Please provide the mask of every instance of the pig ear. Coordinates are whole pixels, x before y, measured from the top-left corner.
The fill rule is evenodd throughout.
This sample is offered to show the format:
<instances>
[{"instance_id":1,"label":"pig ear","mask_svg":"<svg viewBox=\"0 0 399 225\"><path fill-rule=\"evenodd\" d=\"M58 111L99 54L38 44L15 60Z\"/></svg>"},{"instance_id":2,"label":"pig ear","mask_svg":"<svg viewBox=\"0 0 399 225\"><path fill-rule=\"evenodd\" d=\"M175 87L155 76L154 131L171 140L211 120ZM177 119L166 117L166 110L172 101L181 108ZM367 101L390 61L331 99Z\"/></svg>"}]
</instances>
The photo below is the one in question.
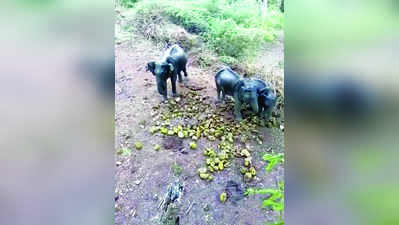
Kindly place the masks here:
<instances>
[{"instance_id":1,"label":"pig ear","mask_svg":"<svg viewBox=\"0 0 399 225\"><path fill-rule=\"evenodd\" d=\"M174 69L174 68L173 64L169 63L168 66L169 66L169 70L171 73Z\"/></svg>"},{"instance_id":2,"label":"pig ear","mask_svg":"<svg viewBox=\"0 0 399 225\"><path fill-rule=\"evenodd\" d=\"M155 67L155 63L156 62L152 61L148 63L146 67L146 71L150 71L150 72L154 73Z\"/></svg>"},{"instance_id":3,"label":"pig ear","mask_svg":"<svg viewBox=\"0 0 399 225\"><path fill-rule=\"evenodd\" d=\"M267 92L267 87L264 88L259 90L258 93L261 94L266 94Z\"/></svg>"},{"instance_id":4,"label":"pig ear","mask_svg":"<svg viewBox=\"0 0 399 225\"><path fill-rule=\"evenodd\" d=\"M233 88L235 92L242 91L244 85L244 81L241 79L239 79L234 86L234 88Z\"/></svg>"}]
</instances>

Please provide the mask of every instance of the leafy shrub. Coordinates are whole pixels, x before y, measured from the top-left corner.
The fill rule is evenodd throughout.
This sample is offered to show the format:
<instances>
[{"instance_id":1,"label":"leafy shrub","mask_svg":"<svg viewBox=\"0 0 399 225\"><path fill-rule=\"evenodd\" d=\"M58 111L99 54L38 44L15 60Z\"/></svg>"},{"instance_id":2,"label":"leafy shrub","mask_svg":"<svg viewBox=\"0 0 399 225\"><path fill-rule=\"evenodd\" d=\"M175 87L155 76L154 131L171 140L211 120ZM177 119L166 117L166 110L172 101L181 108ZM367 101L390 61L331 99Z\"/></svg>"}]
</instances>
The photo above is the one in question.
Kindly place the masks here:
<instances>
[{"instance_id":1,"label":"leafy shrub","mask_svg":"<svg viewBox=\"0 0 399 225\"><path fill-rule=\"evenodd\" d=\"M253 55L261 44L275 39L277 31L282 29L283 18L280 10L272 10L265 15L260 12L258 3L254 0L244 0L238 1L216 0L164 0L160 1L148 0L144 0L136 4L138 15L145 9L149 9L159 11L162 15L167 17L174 23L183 26L188 32L198 34L208 43L210 47L220 55L233 57L238 59L246 56Z\"/></svg>"},{"instance_id":2,"label":"leafy shrub","mask_svg":"<svg viewBox=\"0 0 399 225\"><path fill-rule=\"evenodd\" d=\"M267 188L259 189L254 189L250 188L246 190L244 194L247 195L253 195L258 194L267 195L269 196L265 198L262 203L262 207L265 208L269 208L273 210L274 211L283 211L284 209L284 193L283 189L265 189Z\"/></svg>"},{"instance_id":3,"label":"leafy shrub","mask_svg":"<svg viewBox=\"0 0 399 225\"><path fill-rule=\"evenodd\" d=\"M230 66L231 68L231 66L236 64L239 62L236 59L230 56L221 56L219 57L220 61L221 61L226 64Z\"/></svg>"},{"instance_id":4,"label":"leafy shrub","mask_svg":"<svg viewBox=\"0 0 399 225\"><path fill-rule=\"evenodd\" d=\"M245 190L244 194L247 195L256 195L254 194L268 195L263 199L262 204L262 208L268 208L280 213L280 216L284 209L284 184L282 181L279 185L278 189L273 189L263 188L259 189L249 188ZM274 223L268 225L284 225L284 222L285 221L281 220Z\"/></svg>"},{"instance_id":5,"label":"leafy shrub","mask_svg":"<svg viewBox=\"0 0 399 225\"><path fill-rule=\"evenodd\" d=\"M162 12L160 8L153 4L149 5L138 5L135 10L135 15L133 21L133 27L147 39L154 41L158 46L165 47L174 44L178 44L187 50L191 49L193 46L197 45L197 38L190 34L185 30L179 26L171 23L166 19Z\"/></svg>"},{"instance_id":6,"label":"leafy shrub","mask_svg":"<svg viewBox=\"0 0 399 225\"><path fill-rule=\"evenodd\" d=\"M172 170L175 176L177 176L181 174L183 170L183 169L180 165L175 162L174 162L171 167Z\"/></svg>"},{"instance_id":7,"label":"leafy shrub","mask_svg":"<svg viewBox=\"0 0 399 225\"><path fill-rule=\"evenodd\" d=\"M137 1L139 0L120 0L120 3L123 7L130 8L134 7L135 3L139 2Z\"/></svg>"},{"instance_id":8,"label":"leafy shrub","mask_svg":"<svg viewBox=\"0 0 399 225\"><path fill-rule=\"evenodd\" d=\"M283 153L275 154L277 155L271 154L266 153L263 157L264 160L268 162L268 163L266 167L266 171L269 172L278 164L280 163L284 163L284 155Z\"/></svg>"},{"instance_id":9,"label":"leafy shrub","mask_svg":"<svg viewBox=\"0 0 399 225\"><path fill-rule=\"evenodd\" d=\"M259 36L247 29L239 27L232 19L223 20L219 19L214 19L211 24L210 31L205 35L206 39L216 52L220 54L234 57L238 57L242 56L255 48L257 48L260 43L259 40ZM252 37L251 33L256 35Z\"/></svg>"}]
</instances>

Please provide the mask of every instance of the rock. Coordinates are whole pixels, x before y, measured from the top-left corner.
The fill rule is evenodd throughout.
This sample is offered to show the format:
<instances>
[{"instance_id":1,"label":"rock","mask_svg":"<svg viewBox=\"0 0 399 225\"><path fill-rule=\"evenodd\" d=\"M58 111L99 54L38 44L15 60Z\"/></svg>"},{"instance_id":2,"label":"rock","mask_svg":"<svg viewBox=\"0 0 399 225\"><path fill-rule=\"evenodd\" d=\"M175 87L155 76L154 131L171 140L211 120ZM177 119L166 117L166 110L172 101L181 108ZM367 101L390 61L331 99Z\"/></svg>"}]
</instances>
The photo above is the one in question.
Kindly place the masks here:
<instances>
[{"instance_id":1,"label":"rock","mask_svg":"<svg viewBox=\"0 0 399 225\"><path fill-rule=\"evenodd\" d=\"M211 209L210 208L209 204L205 204L203 208L204 211L207 212Z\"/></svg>"},{"instance_id":2,"label":"rock","mask_svg":"<svg viewBox=\"0 0 399 225\"><path fill-rule=\"evenodd\" d=\"M235 206L237 202L237 201L241 200L244 196L244 194L243 189L242 189L240 184L234 181L231 180L227 182L225 189L225 191L228 197L232 202Z\"/></svg>"},{"instance_id":3,"label":"rock","mask_svg":"<svg viewBox=\"0 0 399 225\"><path fill-rule=\"evenodd\" d=\"M180 223L179 210L180 212L180 200L182 196L183 192L183 185L178 181L176 181L168 187L168 190L163 200L162 208L161 225L179 225Z\"/></svg>"}]
</instances>

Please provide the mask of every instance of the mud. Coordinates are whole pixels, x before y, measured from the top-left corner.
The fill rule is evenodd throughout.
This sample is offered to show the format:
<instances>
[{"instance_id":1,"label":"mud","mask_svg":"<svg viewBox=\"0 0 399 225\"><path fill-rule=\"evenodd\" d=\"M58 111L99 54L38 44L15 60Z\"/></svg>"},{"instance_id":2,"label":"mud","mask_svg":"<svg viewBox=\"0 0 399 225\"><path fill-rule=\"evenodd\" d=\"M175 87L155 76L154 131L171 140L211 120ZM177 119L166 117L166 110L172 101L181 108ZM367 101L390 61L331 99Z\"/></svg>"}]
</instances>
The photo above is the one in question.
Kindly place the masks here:
<instances>
[{"instance_id":1,"label":"mud","mask_svg":"<svg viewBox=\"0 0 399 225\"><path fill-rule=\"evenodd\" d=\"M179 222L182 225L264 225L266 221L272 221L278 216L276 212L261 209L262 196L254 196L246 197L241 194L247 187L257 187L276 188L277 181L283 179L283 169L281 165L277 167L270 173L266 173L264 169L266 164L261 158L266 151L284 152L283 132L277 128L262 128L260 131L264 141L262 145L250 141L244 145L251 149L254 165L257 171L257 175L249 184L244 182L239 170L243 159L233 159L230 167L221 172L214 174L214 180L210 182L201 180L197 174L197 170L204 165L204 157L201 150L207 147L216 147L216 143L201 139L197 142L197 150L189 150L190 140L164 136L160 134L151 135L148 129L152 121L152 108L160 103L160 97L157 93L154 78L151 73L145 71L145 66L148 61L159 58L163 49L159 49L150 42L136 37L134 41L124 41L115 46L116 68L116 77L115 92L116 106L115 125L116 129L115 152L124 147L131 149L131 154L127 156L115 154L116 159L115 186L115 224L120 225L132 224L137 225L157 224L161 216L158 206L165 193L167 187L177 179L184 184L184 193L180 203ZM188 70L188 77L183 84L178 84L178 93L194 89L199 90L203 96L212 102L216 102L216 91L213 72L192 65ZM182 167L181 175L175 175L171 168L174 163ZM228 200L224 203L219 202L219 195L225 191L229 194ZM138 141L143 142L143 150L136 150L133 144ZM154 144L159 144L162 149L158 151L154 150ZM232 115L227 107L226 114ZM167 92L170 95L170 85Z\"/></svg>"}]
</instances>

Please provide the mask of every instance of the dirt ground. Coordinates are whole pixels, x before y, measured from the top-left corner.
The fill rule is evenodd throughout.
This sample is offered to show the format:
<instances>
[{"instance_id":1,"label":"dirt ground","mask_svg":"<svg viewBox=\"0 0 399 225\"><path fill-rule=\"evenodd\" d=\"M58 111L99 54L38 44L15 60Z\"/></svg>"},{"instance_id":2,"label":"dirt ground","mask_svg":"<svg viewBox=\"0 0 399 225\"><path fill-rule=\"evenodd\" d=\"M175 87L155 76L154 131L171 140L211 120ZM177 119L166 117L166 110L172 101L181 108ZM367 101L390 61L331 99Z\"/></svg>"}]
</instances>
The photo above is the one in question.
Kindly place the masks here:
<instances>
[{"instance_id":1,"label":"dirt ground","mask_svg":"<svg viewBox=\"0 0 399 225\"><path fill-rule=\"evenodd\" d=\"M231 197L224 203L219 202L219 196L225 189L228 181L234 181L242 191L249 187L256 187L277 188L277 183L283 179L284 168L279 164L271 173L265 173L266 162L261 159L265 151L284 152L284 140L283 132L277 128L264 128L260 130L263 137L263 145L251 141L246 144L252 152L254 166L256 167L257 175L251 182L245 183L239 169L242 159L234 159L231 166L223 171L215 174L212 182L204 181L199 178L197 171L204 163L203 148L216 145L204 139L199 139L197 150L189 150L189 138L184 139L156 134L152 135L148 130L150 124L154 122L151 113L153 107L159 104L161 99L157 92L154 76L144 70L147 62L159 58L162 54L162 50L158 49L149 41L135 37L134 41L129 40L117 43L115 47L115 69L116 73L115 96L116 111L115 116L116 138L115 142L116 152L123 148L131 149L131 154L115 154L116 159L115 186L115 225L148 225L156 224L161 214L158 206L167 191L167 186L177 180L182 181L184 188L180 210L180 225L263 225L267 221L273 221L278 217L277 213L269 210L261 209L263 195L257 195L246 197L238 192L233 194L238 200L234 201ZM177 92L183 97L189 88L197 87L204 88L199 92L213 104L216 100L216 91L213 73L192 65L188 67L188 76L183 84L178 84ZM181 174L176 174L172 168L175 163L182 168ZM142 150L136 150L134 146L137 141L143 142ZM154 151L154 144L158 144L162 147L160 151ZM170 83L168 80L168 96L172 95Z\"/></svg>"}]
</instances>

